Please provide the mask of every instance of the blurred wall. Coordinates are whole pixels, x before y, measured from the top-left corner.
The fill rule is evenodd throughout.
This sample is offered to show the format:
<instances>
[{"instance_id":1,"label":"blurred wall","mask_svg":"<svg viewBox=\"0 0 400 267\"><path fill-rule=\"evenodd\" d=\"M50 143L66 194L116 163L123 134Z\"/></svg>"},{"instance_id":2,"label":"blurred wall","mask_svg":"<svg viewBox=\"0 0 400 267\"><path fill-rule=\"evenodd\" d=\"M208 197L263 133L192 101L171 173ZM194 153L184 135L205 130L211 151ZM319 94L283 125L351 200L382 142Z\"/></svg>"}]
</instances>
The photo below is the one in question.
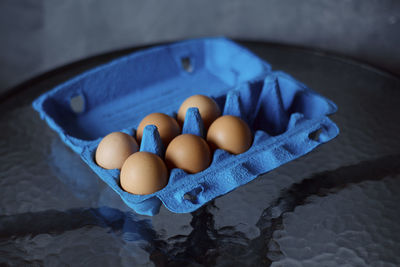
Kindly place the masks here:
<instances>
[{"instance_id":1,"label":"blurred wall","mask_svg":"<svg viewBox=\"0 0 400 267\"><path fill-rule=\"evenodd\" d=\"M215 35L223 35L234 38L261 40L318 48L354 57L400 74L400 1L392 0L303 0L257 0L253 1L237 0L204 1L194 0L146 1L116 0L0 0L0 93L8 88L34 76L59 66L90 56L118 49L157 42L171 41L186 38Z\"/></svg>"}]
</instances>

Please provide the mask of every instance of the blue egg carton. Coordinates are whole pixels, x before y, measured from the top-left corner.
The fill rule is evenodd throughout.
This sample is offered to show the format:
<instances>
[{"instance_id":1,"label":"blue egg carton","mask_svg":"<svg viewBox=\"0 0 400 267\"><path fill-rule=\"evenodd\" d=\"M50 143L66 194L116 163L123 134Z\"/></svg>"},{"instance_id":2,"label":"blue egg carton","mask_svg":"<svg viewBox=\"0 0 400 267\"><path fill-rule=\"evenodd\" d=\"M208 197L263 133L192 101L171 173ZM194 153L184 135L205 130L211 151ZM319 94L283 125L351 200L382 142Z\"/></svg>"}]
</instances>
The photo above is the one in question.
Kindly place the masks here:
<instances>
[{"instance_id":1,"label":"blue egg carton","mask_svg":"<svg viewBox=\"0 0 400 267\"><path fill-rule=\"evenodd\" d=\"M287 74L279 71L272 71L270 65L246 49L232 41L224 38L206 38L186 41L151 48L128 55L86 72L58 86L42 95L33 102L33 106L52 129L56 131L64 142L79 155L98 176L116 192L126 204L140 214L152 215L157 214L162 202L171 212L184 213L194 211L209 201L232 190L285 163L306 154L317 146L330 140L338 135L340 129L327 117L338 109L333 102L321 96ZM107 170L100 167L94 162L94 155L101 138L111 132L120 131L135 136L135 130L142 119L147 115L154 112L161 112L175 117L181 103L188 97L195 94L203 94L214 98L225 115L233 115L241 117L251 128L254 138L251 148L242 154L234 155L218 148L214 153L211 165L203 171L195 174L189 174L179 168L171 170L168 185L160 191L147 195L136 195L125 192L119 185L119 169ZM166 149L162 146L156 126L147 126L144 131L140 150L154 152L162 157ZM194 134L205 137L205 130L197 109L192 107L188 112L181 132Z\"/></svg>"}]
</instances>

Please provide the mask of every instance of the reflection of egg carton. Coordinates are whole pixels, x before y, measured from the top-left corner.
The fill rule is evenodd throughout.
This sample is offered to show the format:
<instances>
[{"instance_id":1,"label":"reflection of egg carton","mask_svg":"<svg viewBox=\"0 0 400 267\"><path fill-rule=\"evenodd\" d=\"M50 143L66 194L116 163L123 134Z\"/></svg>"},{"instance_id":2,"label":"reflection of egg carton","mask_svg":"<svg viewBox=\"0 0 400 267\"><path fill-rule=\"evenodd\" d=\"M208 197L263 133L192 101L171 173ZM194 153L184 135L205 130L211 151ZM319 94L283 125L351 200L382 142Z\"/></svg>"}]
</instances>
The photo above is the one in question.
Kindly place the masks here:
<instances>
[{"instance_id":1,"label":"reflection of egg carton","mask_svg":"<svg viewBox=\"0 0 400 267\"><path fill-rule=\"evenodd\" d=\"M336 136L339 130L326 116L336 111L336 106L330 101L320 96L286 74L279 72L271 72L269 65L245 49L228 40L221 38L213 38L188 41L149 49L132 54L87 72L57 87L38 98L33 105L52 128L58 132L64 142L81 155L82 159L131 207L138 213L152 215L157 213L162 202L171 211L180 213L193 211L214 198L224 194L285 163L307 153L320 144L328 141ZM141 119L151 112L161 112L174 116L183 100L194 94L205 94L213 97L219 105L224 115L237 115L248 123L254 134L253 144L249 150L239 155L234 155L222 150L215 150L211 166L198 174L188 174L180 169L172 169L168 184L164 189L149 195L133 195L122 190L119 184L119 170L105 170L95 164L94 154L101 137L113 131L122 131L133 135ZM161 155L164 151L156 127L146 127L142 137L141 151L148 151ZM197 109L189 109L183 128L183 133L191 133L204 136L204 129ZM318 132L318 138L312 138Z\"/></svg>"}]
</instances>

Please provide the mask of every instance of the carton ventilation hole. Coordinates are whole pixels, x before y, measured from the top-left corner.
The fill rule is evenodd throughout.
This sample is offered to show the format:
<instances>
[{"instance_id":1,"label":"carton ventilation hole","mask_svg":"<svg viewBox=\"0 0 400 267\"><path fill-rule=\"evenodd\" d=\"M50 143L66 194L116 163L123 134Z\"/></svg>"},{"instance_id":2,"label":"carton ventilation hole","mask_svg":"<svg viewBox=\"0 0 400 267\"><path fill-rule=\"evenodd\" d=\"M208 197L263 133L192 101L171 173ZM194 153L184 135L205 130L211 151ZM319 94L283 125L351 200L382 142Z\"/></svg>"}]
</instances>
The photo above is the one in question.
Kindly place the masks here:
<instances>
[{"instance_id":1,"label":"carton ventilation hole","mask_svg":"<svg viewBox=\"0 0 400 267\"><path fill-rule=\"evenodd\" d=\"M77 95L70 98L70 107L73 112L77 114L82 113L84 111L85 105L84 99L82 95Z\"/></svg>"},{"instance_id":2,"label":"carton ventilation hole","mask_svg":"<svg viewBox=\"0 0 400 267\"><path fill-rule=\"evenodd\" d=\"M197 199L197 197L189 193L185 193L187 194L184 194L184 199L189 201L193 203L196 203Z\"/></svg>"},{"instance_id":3,"label":"carton ventilation hole","mask_svg":"<svg viewBox=\"0 0 400 267\"><path fill-rule=\"evenodd\" d=\"M189 73L193 72L193 66L191 61L189 57L182 57L181 59L181 63L182 67L185 71Z\"/></svg>"},{"instance_id":4,"label":"carton ventilation hole","mask_svg":"<svg viewBox=\"0 0 400 267\"><path fill-rule=\"evenodd\" d=\"M322 128L318 129L312 132L308 135L308 138L315 141L319 141L320 134L322 133L322 129L320 129Z\"/></svg>"},{"instance_id":5,"label":"carton ventilation hole","mask_svg":"<svg viewBox=\"0 0 400 267\"><path fill-rule=\"evenodd\" d=\"M194 204L198 204L199 202L198 195L205 190L203 186L200 186L190 191L185 193L183 196L184 199L188 201L189 201Z\"/></svg>"}]
</instances>

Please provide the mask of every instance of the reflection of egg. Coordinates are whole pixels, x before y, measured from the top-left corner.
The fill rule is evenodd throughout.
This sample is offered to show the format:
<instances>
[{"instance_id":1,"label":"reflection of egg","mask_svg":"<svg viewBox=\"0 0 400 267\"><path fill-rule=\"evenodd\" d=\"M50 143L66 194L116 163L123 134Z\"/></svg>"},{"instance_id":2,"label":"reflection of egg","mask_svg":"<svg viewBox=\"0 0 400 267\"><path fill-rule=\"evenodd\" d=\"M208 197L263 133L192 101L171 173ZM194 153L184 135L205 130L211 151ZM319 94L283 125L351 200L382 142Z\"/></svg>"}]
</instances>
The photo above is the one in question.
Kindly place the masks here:
<instances>
[{"instance_id":1,"label":"reflection of egg","mask_svg":"<svg viewBox=\"0 0 400 267\"><path fill-rule=\"evenodd\" d=\"M205 128L207 129L215 119L221 115L220 109L217 103L213 99L203 95L193 95L185 100L181 105L179 109L177 117L179 122L183 125L186 114L187 109L191 107L198 107L200 115L203 121Z\"/></svg>"},{"instance_id":2,"label":"reflection of egg","mask_svg":"<svg viewBox=\"0 0 400 267\"><path fill-rule=\"evenodd\" d=\"M205 140L196 135L188 134L178 135L175 139L173 139L167 148L165 158L167 164L170 169L175 168L179 168L189 173L196 173L201 171L205 169L210 165L211 159L211 153L208 145Z\"/></svg>"},{"instance_id":3,"label":"reflection of egg","mask_svg":"<svg viewBox=\"0 0 400 267\"><path fill-rule=\"evenodd\" d=\"M131 136L125 133L119 132L113 132L104 137L99 144L96 150L95 159L96 163L100 166L106 169L120 169L127 158L132 154L138 151L138 145L135 139Z\"/></svg>"},{"instance_id":4,"label":"reflection of egg","mask_svg":"<svg viewBox=\"0 0 400 267\"><path fill-rule=\"evenodd\" d=\"M143 195L147 194L151 194L161 189L166 186L168 179L168 171L162 159L156 155L152 153L148 152L138 152L131 155L125 162L122 167L120 175L120 183L122 188L126 191L133 194Z\"/></svg>"},{"instance_id":5,"label":"reflection of egg","mask_svg":"<svg viewBox=\"0 0 400 267\"><path fill-rule=\"evenodd\" d=\"M165 114L161 113L152 113L143 118L138 127L136 135L138 142L140 143L145 126L150 125L155 125L157 128L163 143L165 147L167 146L172 139L180 133L180 127L175 119Z\"/></svg>"},{"instance_id":6,"label":"reflection of egg","mask_svg":"<svg viewBox=\"0 0 400 267\"><path fill-rule=\"evenodd\" d=\"M221 117L220 117L212 123L208 131L207 136L207 140L213 149L219 148L227 151L233 154L239 154L244 152L248 150L252 143L252 134L250 130L248 125L241 119L235 116L226 115Z\"/></svg>"}]
</instances>

